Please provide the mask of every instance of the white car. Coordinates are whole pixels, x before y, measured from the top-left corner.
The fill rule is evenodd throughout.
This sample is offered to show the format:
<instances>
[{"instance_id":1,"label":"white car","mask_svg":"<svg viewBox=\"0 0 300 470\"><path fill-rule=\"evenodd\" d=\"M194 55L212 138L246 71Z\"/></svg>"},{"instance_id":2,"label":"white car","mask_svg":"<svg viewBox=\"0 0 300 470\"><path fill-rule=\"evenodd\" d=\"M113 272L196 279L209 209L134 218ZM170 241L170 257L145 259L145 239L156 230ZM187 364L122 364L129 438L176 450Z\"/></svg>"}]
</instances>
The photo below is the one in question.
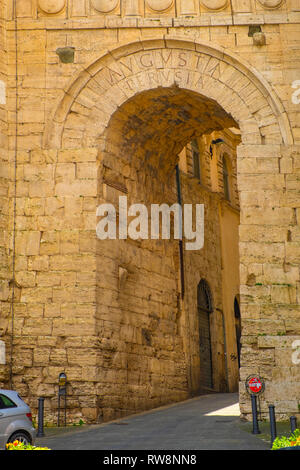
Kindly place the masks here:
<instances>
[{"instance_id":1,"label":"white car","mask_svg":"<svg viewBox=\"0 0 300 470\"><path fill-rule=\"evenodd\" d=\"M25 444L34 444L36 436L36 430L33 425L31 411L28 405L24 402L16 391L0 389L0 449L6 449L6 443L13 442L16 440Z\"/></svg>"}]
</instances>

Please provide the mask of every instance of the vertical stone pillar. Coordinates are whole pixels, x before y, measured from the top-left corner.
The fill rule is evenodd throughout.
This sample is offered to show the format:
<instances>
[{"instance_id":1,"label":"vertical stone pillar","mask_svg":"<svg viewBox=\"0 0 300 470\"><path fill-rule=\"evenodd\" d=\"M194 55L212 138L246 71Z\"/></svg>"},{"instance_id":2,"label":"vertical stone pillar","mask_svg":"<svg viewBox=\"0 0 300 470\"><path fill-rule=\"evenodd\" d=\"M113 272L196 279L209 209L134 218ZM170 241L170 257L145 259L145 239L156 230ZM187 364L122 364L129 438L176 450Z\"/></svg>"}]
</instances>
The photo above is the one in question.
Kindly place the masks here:
<instances>
[{"instance_id":1,"label":"vertical stone pillar","mask_svg":"<svg viewBox=\"0 0 300 470\"><path fill-rule=\"evenodd\" d=\"M46 417L48 421L55 422L57 409L57 382L59 373L63 371L67 374L69 399L68 420L73 421L80 410L85 421L97 421L97 400L95 386L98 380L97 369L98 339L96 312L96 263L95 242L97 182L96 148L44 150L19 151L18 164L24 171L18 172L16 200L19 215L30 216L31 226L26 226L17 220L15 251L16 267L15 272L16 282L14 306L13 384L25 398L29 397L35 405L38 396L47 396ZM39 372L34 387L30 387L30 377L33 369ZM47 384L42 377L47 377Z\"/></svg>"},{"instance_id":2,"label":"vertical stone pillar","mask_svg":"<svg viewBox=\"0 0 300 470\"><path fill-rule=\"evenodd\" d=\"M124 12L125 16L137 16L141 14L140 9L140 4L139 0L125 0L125 8Z\"/></svg>"},{"instance_id":3,"label":"vertical stone pillar","mask_svg":"<svg viewBox=\"0 0 300 470\"><path fill-rule=\"evenodd\" d=\"M5 359L5 345L8 344L7 330L9 319L9 308L10 310L9 296L10 292L9 287L9 280L10 276L9 272L8 239L9 209L9 180L10 174L8 144L7 101L7 37L5 29L6 21L6 10L1 1L0 20L1 25L0 34L0 350L0 388L7 387L8 370Z\"/></svg>"},{"instance_id":4,"label":"vertical stone pillar","mask_svg":"<svg viewBox=\"0 0 300 470\"><path fill-rule=\"evenodd\" d=\"M299 365L293 363L293 349L295 342L300 339L300 312L299 301L300 283L299 272L300 250L300 217L299 200L300 148L275 145L250 146L244 144L238 148L238 181L241 205L240 246L241 301L242 329L242 358L240 374L241 382L241 410L243 415L250 417L251 411L249 397L245 391L244 382L248 375L255 373L264 378L266 383L266 390L261 399L262 412L267 416L267 400L275 400L278 413L298 412L299 380L296 369Z\"/></svg>"},{"instance_id":5,"label":"vertical stone pillar","mask_svg":"<svg viewBox=\"0 0 300 470\"><path fill-rule=\"evenodd\" d=\"M197 11L196 7L196 3L195 0L181 0L180 5L180 14L183 15L196 15Z\"/></svg>"}]
</instances>

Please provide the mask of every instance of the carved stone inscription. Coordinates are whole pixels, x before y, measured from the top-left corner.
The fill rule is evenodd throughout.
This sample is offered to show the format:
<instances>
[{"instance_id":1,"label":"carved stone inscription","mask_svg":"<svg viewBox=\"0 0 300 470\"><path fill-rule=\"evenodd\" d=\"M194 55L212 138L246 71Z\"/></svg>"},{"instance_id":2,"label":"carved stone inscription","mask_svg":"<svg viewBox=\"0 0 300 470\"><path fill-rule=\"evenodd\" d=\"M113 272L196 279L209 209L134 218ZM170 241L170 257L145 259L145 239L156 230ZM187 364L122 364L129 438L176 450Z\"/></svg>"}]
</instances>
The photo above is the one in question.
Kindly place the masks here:
<instances>
[{"instance_id":1,"label":"carved stone inscription","mask_svg":"<svg viewBox=\"0 0 300 470\"><path fill-rule=\"evenodd\" d=\"M228 67L226 63L206 54L186 51L160 49L162 50L144 51L130 56L124 57L117 62L113 62L101 70L98 75L98 84L101 75L101 84L103 91L116 84L123 81L124 85L131 89L140 88L140 84L134 82L141 80L147 80L150 87L156 86L162 81L166 87L176 83L181 86L188 85L193 85L201 88L203 84L203 76L209 76L216 79L220 79Z\"/></svg>"}]
</instances>

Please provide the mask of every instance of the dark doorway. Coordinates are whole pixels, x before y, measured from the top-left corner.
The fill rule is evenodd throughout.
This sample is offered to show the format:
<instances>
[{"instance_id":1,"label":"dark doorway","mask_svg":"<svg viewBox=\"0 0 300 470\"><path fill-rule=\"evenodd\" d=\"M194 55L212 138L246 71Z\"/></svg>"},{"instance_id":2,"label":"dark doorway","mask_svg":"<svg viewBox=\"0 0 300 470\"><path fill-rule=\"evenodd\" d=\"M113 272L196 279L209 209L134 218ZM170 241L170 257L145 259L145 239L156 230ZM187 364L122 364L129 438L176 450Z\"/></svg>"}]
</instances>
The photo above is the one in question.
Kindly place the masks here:
<instances>
[{"instance_id":1,"label":"dark doorway","mask_svg":"<svg viewBox=\"0 0 300 470\"><path fill-rule=\"evenodd\" d=\"M199 329L200 366L201 387L206 388L213 389L213 376L212 361L211 340L210 321L210 317L213 311L211 292L209 286L205 280L201 280L198 286L198 291L197 295L198 303Z\"/></svg>"},{"instance_id":2,"label":"dark doorway","mask_svg":"<svg viewBox=\"0 0 300 470\"><path fill-rule=\"evenodd\" d=\"M237 297L235 297L234 304L235 323L236 335L237 348L238 360L238 365L240 369L240 363L241 343L241 321L240 308L239 303Z\"/></svg>"}]
</instances>

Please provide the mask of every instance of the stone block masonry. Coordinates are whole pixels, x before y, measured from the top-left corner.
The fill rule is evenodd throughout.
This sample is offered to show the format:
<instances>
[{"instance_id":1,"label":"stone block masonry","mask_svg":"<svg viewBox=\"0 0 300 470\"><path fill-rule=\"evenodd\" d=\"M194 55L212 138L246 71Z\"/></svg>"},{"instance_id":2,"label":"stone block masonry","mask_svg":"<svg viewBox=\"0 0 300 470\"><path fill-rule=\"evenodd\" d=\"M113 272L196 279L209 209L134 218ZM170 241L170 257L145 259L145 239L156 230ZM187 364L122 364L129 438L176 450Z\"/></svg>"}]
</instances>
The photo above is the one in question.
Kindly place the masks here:
<instances>
[{"instance_id":1,"label":"stone block masonry","mask_svg":"<svg viewBox=\"0 0 300 470\"><path fill-rule=\"evenodd\" d=\"M251 373L258 373L266 380L266 391L260 404L264 415L270 402L274 403L283 420L299 411L299 366L298 359L299 311L300 208L299 203L300 136L299 79L299 2L232 1L135 1L127 2L90 0L19 2L1 1L0 24L0 340L5 343L5 364L0 364L0 386L16 388L35 410L38 396L45 396L46 420L56 422L58 374L64 370L68 378L68 421L99 422L180 400L200 392L201 385L197 298L197 283L205 277L213 293L214 312L211 321L212 365L215 391L234 390L239 376L233 362L237 354L232 293L235 289L240 301L242 329L242 349L240 375L240 402L242 415L249 419L251 411L243 380ZM125 193L133 203L173 203L178 199L174 171L180 153L192 139L229 129L239 129L241 139L232 173L235 200L240 200L240 218L223 196L221 156L229 150L225 144L203 151L202 184L182 171L182 194L186 201L206 204L206 244L203 252L185 255L184 268L186 292L182 300L180 259L177 242L130 241L108 242L103 246L96 237L96 209L100 202L112 202ZM230 241L239 244L239 274L236 268L228 286ZM67 48L72 60L64 60L58 52ZM228 228L239 219L239 232ZM263 41L255 41L254 32L263 35Z\"/></svg>"}]
</instances>

